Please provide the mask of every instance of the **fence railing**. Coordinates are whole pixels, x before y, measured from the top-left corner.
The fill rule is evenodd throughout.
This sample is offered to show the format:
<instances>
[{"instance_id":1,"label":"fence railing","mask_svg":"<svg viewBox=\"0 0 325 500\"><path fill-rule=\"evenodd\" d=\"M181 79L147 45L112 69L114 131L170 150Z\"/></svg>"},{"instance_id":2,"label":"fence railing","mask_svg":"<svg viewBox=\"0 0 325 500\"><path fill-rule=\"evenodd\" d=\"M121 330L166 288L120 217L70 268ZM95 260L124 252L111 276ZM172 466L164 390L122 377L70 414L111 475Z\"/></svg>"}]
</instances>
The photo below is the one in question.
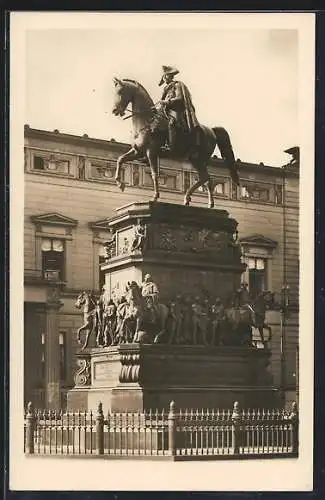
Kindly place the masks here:
<instances>
[{"instance_id":1,"label":"fence railing","mask_svg":"<svg viewBox=\"0 0 325 500\"><path fill-rule=\"evenodd\" d=\"M24 449L26 454L37 455L62 455L66 456L99 455L106 457L143 458L169 458L176 460L259 457L264 456L298 457L298 429L299 423L297 407L294 402L290 410L242 410L236 401L232 410L175 410L175 403L170 402L169 412L154 410L142 412L112 413L105 416L102 409L102 403L99 403L97 412L57 412L49 410L34 410L29 402L25 416L25 434Z\"/></svg>"}]
</instances>

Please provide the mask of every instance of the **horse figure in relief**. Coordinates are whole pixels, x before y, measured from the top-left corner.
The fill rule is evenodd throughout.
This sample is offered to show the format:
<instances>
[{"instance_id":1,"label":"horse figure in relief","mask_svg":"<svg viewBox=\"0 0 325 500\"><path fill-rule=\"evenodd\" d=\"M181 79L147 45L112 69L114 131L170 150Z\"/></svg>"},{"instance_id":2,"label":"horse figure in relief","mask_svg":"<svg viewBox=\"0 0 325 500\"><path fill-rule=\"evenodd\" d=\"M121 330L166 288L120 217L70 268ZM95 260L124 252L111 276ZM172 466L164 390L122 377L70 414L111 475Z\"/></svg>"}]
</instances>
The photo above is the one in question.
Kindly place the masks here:
<instances>
[{"instance_id":1,"label":"horse figure in relief","mask_svg":"<svg viewBox=\"0 0 325 500\"><path fill-rule=\"evenodd\" d=\"M163 335L166 333L166 326L169 315L169 311L168 307L161 303L157 303L154 310L149 310L147 302L141 292L141 287L134 281L127 283L125 294L125 301L120 304L117 308L117 314L118 322L117 333L119 342L152 343L158 343Z\"/></svg>"},{"instance_id":2,"label":"horse figure in relief","mask_svg":"<svg viewBox=\"0 0 325 500\"><path fill-rule=\"evenodd\" d=\"M87 331L85 341L81 349L84 350L88 345L90 335L96 330L98 317L97 314L97 303L95 298L93 294L85 291L82 291L78 296L74 306L78 309L81 309L83 306L83 312L84 324L78 329L77 336L77 340L80 345L81 343L81 332ZM97 328L96 345L99 345L100 328Z\"/></svg>"},{"instance_id":3,"label":"horse figure in relief","mask_svg":"<svg viewBox=\"0 0 325 500\"><path fill-rule=\"evenodd\" d=\"M125 184L121 179L121 167L125 162L143 158L149 165L153 182L154 193L153 201L157 201L160 195L158 178L159 174L158 162L161 147L165 144L165 139L168 133L168 118L162 105L155 105L148 93L141 84L134 80L114 78L114 98L113 115L123 117L129 104L131 105L131 113L133 128L133 138L130 150L118 158L115 179L122 192L125 188ZM195 155L191 155L193 139L190 134L182 136L179 141L178 159L188 160L198 175L198 180L186 190L183 204L190 205L191 195L201 186L207 185L209 207L214 208L213 189L213 182L208 172L207 164L217 145L222 157L229 169L233 182L239 186L239 179L233 150L228 132L222 127L210 128L200 124L201 134L201 139L199 148Z\"/></svg>"},{"instance_id":4,"label":"horse figure in relief","mask_svg":"<svg viewBox=\"0 0 325 500\"><path fill-rule=\"evenodd\" d=\"M260 292L255 299L243 304L240 303L240 297L236 292L232 298L232 306L225 309L228 332L230 327L230 334L236 336L238 343L246 345L253 345L252 332L252 328L256 328L259 333L261 342L265 348L272 338L272 329L265 321L266 310L274 302L274 294L270 292ZM268 333L267 339L264 334L265 329ZM226 339L227 333L224 338Z\"/></svg>"}]
</instances>

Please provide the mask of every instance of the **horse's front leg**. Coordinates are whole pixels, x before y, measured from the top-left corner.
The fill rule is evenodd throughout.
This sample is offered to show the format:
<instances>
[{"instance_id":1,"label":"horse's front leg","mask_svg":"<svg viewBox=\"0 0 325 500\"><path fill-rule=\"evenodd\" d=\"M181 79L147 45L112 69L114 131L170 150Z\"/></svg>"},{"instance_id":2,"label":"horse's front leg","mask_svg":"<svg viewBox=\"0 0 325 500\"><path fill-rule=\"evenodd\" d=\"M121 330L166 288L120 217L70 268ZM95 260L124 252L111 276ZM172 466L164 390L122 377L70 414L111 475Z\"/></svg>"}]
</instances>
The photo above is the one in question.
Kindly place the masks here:
<instances>
[{"instance_id":1,"label":"horse's front leg","mask_svg":"<svg viewBox=\"0 0 325 500\"><path fill-rule=\"evenodd\" d=\"M137 343L139 341L138 336L138 334L141 328L142 318L139 316L137 316L136 320L136 324L134 333L132 341L133 343Z\"/></svg>"},{"instance_id":2,"label":"horse's front leg","mask_svg":"<svg viewBox=\"0 0 325 500\"><path fill-rule=\"evenodd\" d=\"M84 331L87 327L87 323L86 323L80 327L77 332L77 341L80 345L81 343L81 339L80 335L82 331Z\"/></svg>"},{"instance_id":3,"label":"horse's front leg","mask_svg":"<svg viewBox=\"0 0 325 500\"><path fill-rule=\"evenodd\" d=\"M154 194L153 201L157 201L158 200L160 196L158 178L158 152L154 150L150 149L147 149L146 154L148 159L151 172L151 176L153 181Z\"/></svg>"},{"instance_id":4,"label":"horse's front leg","mask_svg":"<svg viewBox=\"0 0 325 500\"><path fill-rule=\"evenodd\" d=\"M78 334L79 333L84 330L87 330L87 332L86 336L85 341L81 349L82 350L84 350L88 345L89 338L93 328L93 327L94 326L89 323L86 324L78 330ZM79 338L80 340L80 337Z\"/></svg>"},{"instance_id":5,"label":"horse's front leg","mask_svg":"<svg viewBox=\"0 0 325 500\"><path fill-rule=\"evenodd\" d=\"M127 161L135 159L139 156L139 153L133 148L132 147L129 151L122 155L117 159L117 165L116 169L115 176L116 183L121 190L123 192L125 188L125 184L121 179L121 178L120 174L122 165Z\"/></svg>"}]
</instances>

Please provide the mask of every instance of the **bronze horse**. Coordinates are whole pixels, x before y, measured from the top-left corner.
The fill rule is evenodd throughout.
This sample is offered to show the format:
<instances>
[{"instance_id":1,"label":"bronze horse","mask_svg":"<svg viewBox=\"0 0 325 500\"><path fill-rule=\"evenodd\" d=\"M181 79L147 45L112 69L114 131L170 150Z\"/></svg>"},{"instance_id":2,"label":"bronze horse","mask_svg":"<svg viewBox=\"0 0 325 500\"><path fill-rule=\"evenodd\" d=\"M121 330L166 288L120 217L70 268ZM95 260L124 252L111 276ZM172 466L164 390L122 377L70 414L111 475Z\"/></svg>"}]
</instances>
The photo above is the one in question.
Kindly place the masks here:
<instances>
[{"instance_id":1,"label":"bronze horse","mask_svg":"<svg viewBox=\"0 0 325 500\"><path fill-rule=\"evenodd\" d=\"M75 303L75 307L79 309L83 306L84 323L78 330L77 335L77 340L80 345L81 341L80 335L82 331L87 331L85 341L81 349L84 350L88 345L90 334L95 330L97 319L97 306L96 301L94 297L91 293L87 293L86 291L82 291L77 298ZM96 344L99 345L99 340L98 336L100 332L100 329L98 329L98 334L96 340Z\"/></svg>"},{"instance_id":2,"label":"bronze horse","mask_svg":"<svg viewBox=\"0 0 325 500\"><path fill-rule=\"evenodd\" d=\"M232 327L232 331L239 332L243 337L243 341L245 344L252 343L252 327L257 329L259 333L261 341L265 348L272 338L272 329L265 321L266 308L273 302L273 294L270 292L261 292L256 298L248 303L242 304L239 303L240 298L236 292L232 299L232 306L225 309L226 316L228 323ZM268 338L266 339L264 335L264 330L268 330Z\"/></svg>"},{"instance_id":3,"label":"bronze horse","mask_svg":"<svg viewBox=\"0 0 325 500\"><path fill-rule=\"evenodd\" d=\"M160 339L166 332L166 325L169 314L169 308L160 302L156 305L154 313L154 322L145 300L141 293L141 289L135 281L132 281L127 284L125 295L126 302L119 305L117 309L118 321L118 337L121 342L150 343L158 343Z\"/></svg>"},{"instance_id":4,"label":"bronze horse","mask_svg":"<svg viewBox=\"0 0 325 500\"><path fill-rule=\"evenodd\" d=\"M131 114L133 126L133 142L130 150L118 158L115 178L118 185L123 192L125 185L120 176L122 163L139 158L145 158L150 167L154 190L153 201L157 201L160 195L158 179L159 175L158 161L160 149L164 142L163 138L167 135L168 125L167 117L163 107L157 108L148 93L141 84L133 80L114 78L115 94L115 100L112 113L117 116L124 116L128 105L132 106ZM201 124L201 143L196 158L190 156L192 137L188 138L187 145L182 155L184 159L188 159L198 174L198 181L187 189L184 199L184 204L189 205L193 193L200 187L207 184L209 205L210 209L214 207L213 190L213 183L207 168L207 164L217 145L224 160L229 169L233 182L239 186L239 179L234 155L228 132L222 127L210 128Z\"/></svg>"}]
</instances>

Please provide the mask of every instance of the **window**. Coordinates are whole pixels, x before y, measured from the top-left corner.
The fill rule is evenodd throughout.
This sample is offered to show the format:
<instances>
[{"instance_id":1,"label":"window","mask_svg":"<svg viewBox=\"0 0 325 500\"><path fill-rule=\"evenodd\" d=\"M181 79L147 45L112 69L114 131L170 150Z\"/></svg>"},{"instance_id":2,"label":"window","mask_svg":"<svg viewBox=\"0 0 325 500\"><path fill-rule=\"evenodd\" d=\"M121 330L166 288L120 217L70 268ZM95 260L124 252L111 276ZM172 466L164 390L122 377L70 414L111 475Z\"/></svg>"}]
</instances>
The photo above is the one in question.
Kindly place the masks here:
<instances>
[{"instance_id":1,"label":"window","mask_svg":"<svg viewBox=\"0 0 325 500\"><path fill-rule=\"evenodd\" d=\"M240 195L241 199L248 199L254 201L259 201L266 202L270 201L270 189L266 187L262 186L252 185L242 185L240 189Z\"/></svg>"},{"instance_id":2,"label":"window","mask_svg":"<svg viewBox=\"0 0 325 500\"><path fill-rule=\"evenodd\" d=\"M160 169L159 178L159 183L160 187L170 190L179 190L179 181L177 172L167 169ZM149 186L151 187L153 182L152 179L150 170L148 168L144 168L144 175L143 182L145 186Z\"/></svg>"},{"instance_id":3,"label":"window","mask_svg":"<svg viewBox=\"0 0 325 500\"><path fill-rule=\"evenodd\" d=\"M249 291L252 299L256 298L258 294L262 291L267 291L267 260L262 258L248 257L248 267Z\"/></svg>"},{"instance_id":4,"label":"window","mask_svg":"<svg viewBox=\"0 0 325 500\"><path fill-rule=\"evenodd\" d=\"M33 168L36 170L45 170L45 165L44 158L38 156L34 156L33 163Z\"/></svg>"},{"instance_id":5,"label":"window","mask_svg":"<svg viewBox=\"0 0 325 500\"><path fill-rule=\"evenodd\" d=\"M224 183L221 183L219 182L215 185L214 190L214 194L217 195L224 195L225 191L225 187Z\"/></svg>"},{"instance_id":6,"label":"window","mask_svg":"<svg viewBox=\"0 0 325 500\"><path fill-rule=\"evenodd\" d=\"M159 182L161 187L164 187L168 189L175 190L177 189L177 173L173 174L165 171L161 171L159 177Z\"/></svg>"},{"instance_id":7,"label":"window","mask_svg":"<svg viewBox=\"0 0 325 500\"><path fill-rule=\"evenodd\" d=\"M241 198L245 199L246 198L250 198L250 195L248 190L246 186L241 186Z\"/></svg>"},{"instance_id":8,"label":"window","mask_svg":"<svg viewBox=\"0 0 325 500\"><path fill-rule=\"evenodd\" d=\"M50 280L64 280L64 241L57 239L43 239L41 244L42 260L42 273L44 278Z\"/></svg>"},{"instance_id":9,"label":"window","mask_svg":"<svg viewBox=\"0 0 325 500\"><path fill-rule=\"evenodd\" d=\"M219 196L217 195L224 196L225 192L225 184L222 182L214 182L213 187L213 191L214 195ZM202 186L201 185L198 189L199 192L204 192L204 193L208 192L207 183ZM198 181L198 176L195 176L194 178L195 182Z\"/></svg>"},{"instance_id":10,"label":"window","mask_svg":"<svg viewBox=\"0 0 325 500\"><path fill-rule=\"evenodd\" d=\"M112 182L115 178L116 164L114 163L110 163L102 161L92 161L91 164L90 174L92 178L97 179L103 179L112 180ZM123 182L124 180L124 169L121 169L120 173L120 177Z\"/></svg>"},{"instance_id":11,"label":"window","mask_svg":"<svg viewBox=\"0 0 325 500\"><path fill-rule=\"evenodd\" d=\"M33 169L40 171L48 171L57 173L62 174L69 174L70 170L70 163L68 160L56 157L57 156L52 155L48 158L43 156L37 155L33 155Z\"/></svg>"},{"instance_id":12,"label":"window","mask_svg":"<svg viewBox=\"0 0 325 500\"><path fill-rule=\"evenodd\" d=\"M59 361L60 379L61 381L65 381L67 373L66 372L66 332L60 332L59 335Z\"/></svg>"}]
</instances>

